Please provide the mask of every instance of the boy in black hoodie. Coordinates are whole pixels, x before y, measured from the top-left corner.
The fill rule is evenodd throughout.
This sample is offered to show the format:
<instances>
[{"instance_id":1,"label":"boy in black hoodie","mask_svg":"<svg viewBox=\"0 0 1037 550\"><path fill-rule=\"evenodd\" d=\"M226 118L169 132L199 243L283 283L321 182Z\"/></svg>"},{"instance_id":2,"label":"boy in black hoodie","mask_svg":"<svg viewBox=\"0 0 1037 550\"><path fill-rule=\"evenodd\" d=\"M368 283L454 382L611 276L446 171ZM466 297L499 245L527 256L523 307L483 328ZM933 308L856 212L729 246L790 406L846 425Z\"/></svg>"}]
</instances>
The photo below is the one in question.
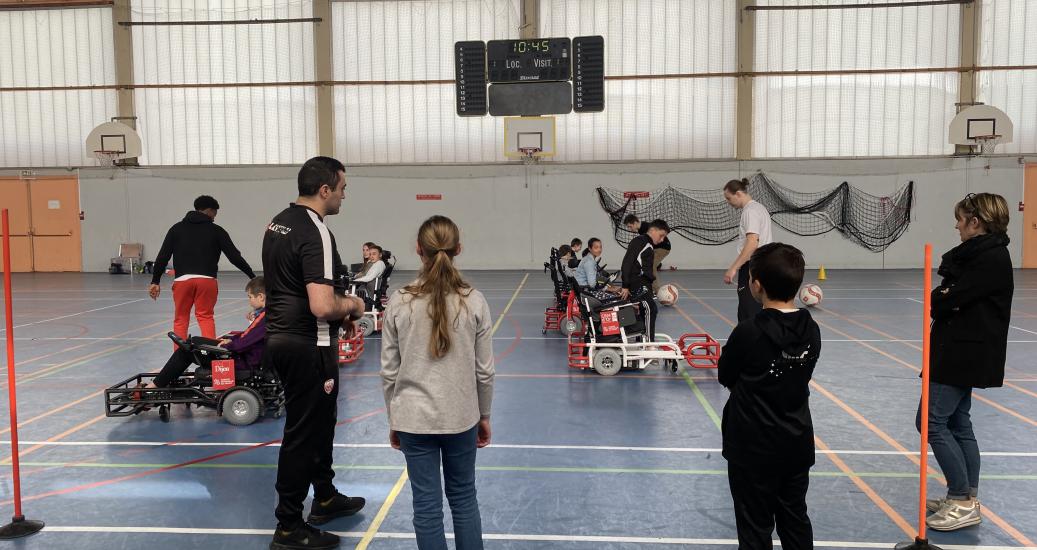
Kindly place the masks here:
<instances>
[{"instance_id":1,"label":"boy in black hoodie","mask_svg":"<svg viewBox=\"0 0 1037 550\"><path fill-rule=\"evenodd\" d=\"M809 470L814 463L814 437L808 401L810 380L819 355L821 343L819 328L807 310L795 308L794 300L804 275L804 258L798 249L782 243L772 243L756 249L749 262L749 285L753 296L765 309L735 327L723 349L718 367L718 380L732 392L722 414L723 455L729 462L729 483L734 505L740 550L771 549L775 522L783 550L812 549L812 529L806 506Z\"/></svg>"}]
</instances>

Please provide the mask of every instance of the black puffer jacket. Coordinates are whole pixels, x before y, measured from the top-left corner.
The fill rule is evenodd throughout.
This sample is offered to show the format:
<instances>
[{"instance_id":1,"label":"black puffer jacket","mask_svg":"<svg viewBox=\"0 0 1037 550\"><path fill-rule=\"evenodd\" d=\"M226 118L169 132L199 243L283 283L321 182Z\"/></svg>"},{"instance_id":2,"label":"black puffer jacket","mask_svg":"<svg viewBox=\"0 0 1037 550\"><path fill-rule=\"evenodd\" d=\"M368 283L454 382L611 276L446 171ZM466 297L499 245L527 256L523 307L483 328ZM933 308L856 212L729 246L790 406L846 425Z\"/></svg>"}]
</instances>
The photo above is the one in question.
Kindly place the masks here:
<instances>
[{"instance_id":1,"label":"black puffer jacket","mask_svg":"<svg viewBox=\"0 0 1037 550\"><path fill-rule=\"evenodd\" d=\"M932 323L930 361L930 378L932 382L956 386L982 388L1002 386L1003 382L1014 284L1012 263L1007 247L1010 238L1003 233L976 236L944 254L938 272L943 278L941 284L932 291Z\"/></svg>"}]
</instances>

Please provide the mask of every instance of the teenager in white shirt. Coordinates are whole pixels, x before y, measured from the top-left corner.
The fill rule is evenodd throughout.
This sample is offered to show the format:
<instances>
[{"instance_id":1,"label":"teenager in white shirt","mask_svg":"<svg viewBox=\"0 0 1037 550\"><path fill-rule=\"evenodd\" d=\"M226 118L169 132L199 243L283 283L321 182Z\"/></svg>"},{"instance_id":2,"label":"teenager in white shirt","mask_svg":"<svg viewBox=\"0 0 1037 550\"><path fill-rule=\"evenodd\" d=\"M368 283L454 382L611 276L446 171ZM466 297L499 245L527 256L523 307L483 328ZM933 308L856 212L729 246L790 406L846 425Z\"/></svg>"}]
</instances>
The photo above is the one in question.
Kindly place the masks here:
<instances>
[{"instance_id":1,"label":"teenager in white shirt","mask_svg":"<svg viewBox=\"0 0 1037 550\"><path fill-rule=\"evenodd\" d=\"M724 275L724 284L737 284L738 306L738 322L752 317L761 310L761 305L750 295L748 261L756 249L773 242L770 214L763 205L753 200L748 191L749 181L744 178L740 180L730 180L723 188L725 200L733 207L740 210L739 237L737 246L738 254L734 261Z\"/></svg>"}]
</instances>

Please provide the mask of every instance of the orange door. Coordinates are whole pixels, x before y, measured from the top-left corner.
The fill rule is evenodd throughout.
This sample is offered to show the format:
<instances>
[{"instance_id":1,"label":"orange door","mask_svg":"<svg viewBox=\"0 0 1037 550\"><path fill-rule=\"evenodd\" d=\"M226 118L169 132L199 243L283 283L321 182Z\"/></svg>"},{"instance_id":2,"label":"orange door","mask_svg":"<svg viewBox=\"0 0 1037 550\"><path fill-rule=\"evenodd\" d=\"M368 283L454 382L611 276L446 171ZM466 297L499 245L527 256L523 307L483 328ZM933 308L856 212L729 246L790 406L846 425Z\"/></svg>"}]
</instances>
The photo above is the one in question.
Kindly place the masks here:
<instances>
[{"instance_id":1,"label":"orange door","mask_svg":"<svg viewBox=\"0 0 1037 550\"><path fill-rule=\"evenodd\" d=\"M80 271L82 263L78 195L78 180L74 178L42 178L30 181L29 194L31 215L33 264L34 270L40 272Z\"/></svg>"},{"instance_id":2,"label":"orange door","mask_svg":"<svg viewBox=\"0 0 1037 550\"><path fill-rule=\"evenodd\" d=\"M0 209L9 209L9 223L11 234L11 260L13 272L28 272L33 270L32 261L32 249L29 235L30 219L28 180L23 180L16 178L0 178Z\"/></svg>"},{"instance_id":3,"label":"orange door","mask_svg":"<svg viewBox=\"0 0 1037 550\"><path fill-rule=\"evenodd\" d=\"M1025 168L1025 179L1023 225L1023 268L1037 268L1037 164L1028 164Z\"/></svg>"}]
</instances>

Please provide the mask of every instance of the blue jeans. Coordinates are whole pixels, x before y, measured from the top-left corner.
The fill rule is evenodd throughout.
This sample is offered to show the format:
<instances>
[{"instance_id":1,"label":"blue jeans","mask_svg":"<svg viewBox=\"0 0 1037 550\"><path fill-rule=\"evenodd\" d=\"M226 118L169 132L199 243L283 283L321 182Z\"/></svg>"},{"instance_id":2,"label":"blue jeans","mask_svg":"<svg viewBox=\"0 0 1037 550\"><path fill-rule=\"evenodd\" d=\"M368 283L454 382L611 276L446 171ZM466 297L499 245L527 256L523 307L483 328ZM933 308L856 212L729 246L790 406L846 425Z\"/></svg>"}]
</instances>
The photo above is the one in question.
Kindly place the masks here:
<instances>
[{"instance_id":1,"label":"blue jeans","mask_svg":"<svg viewBox=\"0 0 1037 550\"><path fill-rule=\"evenodd\" d=\"M440 473L440 463L442 463L442 478L445 482L445 493L452 512L456 550L483 550L481 522L475 486L475 471L477 426L460 434L427 435L398 432L402 450L405 456L413 497L413 524L419 550L447 550L444 531L442 503L443 495Z\"/></svg>"},{"instance_id":2,"label":"blue jeans","mask_svg":"<svg viewBox=\"0 0 1037 550\"><path fill-rule=\"evenodd\" d=\"M947 481L947 499L964 500L977 495L980 472L980 453L970 418L972 388L955 386L931 382L930 388L928 441L935 457ZM921 430L921 402L916 417L916 428Z\"/></svg>"}]
</instances>

